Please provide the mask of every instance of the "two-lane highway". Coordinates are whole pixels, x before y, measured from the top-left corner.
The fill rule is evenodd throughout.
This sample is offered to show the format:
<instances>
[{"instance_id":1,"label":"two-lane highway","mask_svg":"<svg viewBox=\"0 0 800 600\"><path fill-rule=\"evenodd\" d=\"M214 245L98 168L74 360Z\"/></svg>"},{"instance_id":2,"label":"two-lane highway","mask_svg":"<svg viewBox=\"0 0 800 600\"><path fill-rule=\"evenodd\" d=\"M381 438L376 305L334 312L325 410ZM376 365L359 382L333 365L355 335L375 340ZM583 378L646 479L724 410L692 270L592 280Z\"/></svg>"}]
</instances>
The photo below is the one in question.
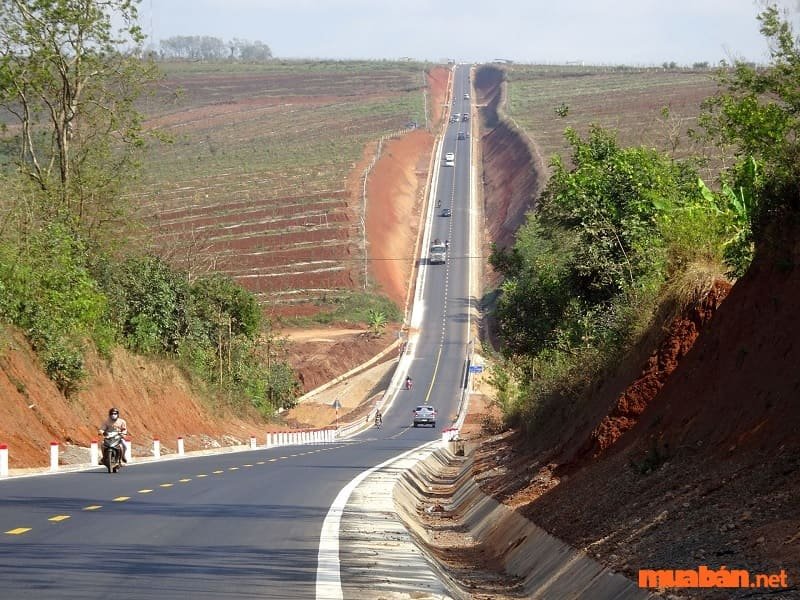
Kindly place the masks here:
<instances>
[{"instance_id":1,"label":"two-lane highway","mask_svg":"<svg viewBox=\"0 0 800 600\"><path fill-rule=\"evenodd\" d=\"M371 429L349 441L326 445L285 447L130 465L117 475L107 475L104 469L0 481L0 598L108 598L314 598L321 527L338 492L362 472L439 437L455 417L462 389L470 298L468 288L468 240L470 139L458 140L458 132L469 132L469 121L451 122L442 139L442 152L455 152L455 167L440 165L429 240L437 238L451 242L445 265L422 265L424 311L409 373L415 379L414 391L401 391L385 415L382 429ZM469 113L468 67L454 69L452 112ZM436 428L411 428L411 409L420 403L431 403L440 411ZM443 208L452 210L452 217L441 216Z\"/></svg>"}]
</instances>

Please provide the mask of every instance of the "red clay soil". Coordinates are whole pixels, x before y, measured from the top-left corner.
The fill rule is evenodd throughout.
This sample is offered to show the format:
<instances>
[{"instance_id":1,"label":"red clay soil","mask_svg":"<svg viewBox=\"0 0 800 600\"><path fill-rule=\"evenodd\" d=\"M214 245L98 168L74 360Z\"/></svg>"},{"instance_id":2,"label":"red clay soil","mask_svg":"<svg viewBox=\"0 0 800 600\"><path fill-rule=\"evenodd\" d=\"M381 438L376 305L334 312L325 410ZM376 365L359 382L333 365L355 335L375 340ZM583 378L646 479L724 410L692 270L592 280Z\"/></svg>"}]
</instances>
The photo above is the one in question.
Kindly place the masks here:
<instances>
[{"instance_id":1,"label":"red clay soil","mask_svg":"<svg viewBox=\"0 0 800 600\"><path fill-rule=\"evenodd\" d=\"M676 324L641 378L622 395L609 415L598 423L588 454L568 468L558 462L580 450L580 439L573 437L573 448L556 448L536 456L524 454L509 436L497 438L481 450L479 462L484 465L483 486L546 530L595 556L606 565L635 579L639 569L695 568L699 565L746 569L753 573L774 573L786 568L792 589L771 594L770 599L800 597L800 369L800 321L796 301L800 293L800 236L795 235L789 255L761 254L747 275L737 283L715 313L713 309L725 289L721 288L689 317L694 326ZM754 597L751 590L693 590L692 597L713 599ZM658 374L686 352L665 382ZM686 351L695 326L705 322L693 346ZM649 389L643 400L637 393Z\"/></svg>"},{"instance_id":2,"label":"red clay soil","mask_svg":"<svg viewBox=\"0 0 800 600\"><path fill-rule=\"evenodd\" d=\"M434 140L433 135L428 131L418 129L398 139L390 140L384 144L380 157L370 174L367 184L367 194L368 204L366 218L370 280L402 309L405 305L412 272L415 264L416 244ZM435 66L428 74L429 98L432 130L437 131L443 119L443 111L449 89L450 69Z\"/></svg>"},{"instance_id":3,"label":"red clay soil","mask_svg":"<svg viewBox=\"0 0 800 600\"><path fill-rule=\"evenodd\" d=\"M448 95L450 91L450 81L452 74L452 70L443 66L438 66L430 69L427 78L429 89L429 110L431 122L430 126L432 131L438 131L443 122L445 111L448 101Z\"/></svg>"},{"instance_id":4,"label":"red clay soil","mask_svg":"<svg viewBox=\"0 0 800 600\"><path fill-rule=\"evenodd\" d=\"M579 459L588 453L595 459L618 441L623 434L634 426L645 409L665 384L677 367L680 361L693 346L701 330L711 318L731 289L731 284L726 281L718 281L710 291L700 302L687 308L684 313L674 318L668 327L665 339L650 356L640 375L620 396L610 414L606 416L592 433L587 445L579 455Z\"/></svg>"},{"instance_id":5,"label":"red clay soil","mask_svg":"<svg viewBox=\"0 0 800 600\"><path fill-rule=\"evenodd\" d=\"M322 385L377 355L394 341L397 335L397 327L390 327L381 336L375 337L363 330L354 330L346 335L340 335L327 339L323 328L318 331L318 337L307 339L290 340L288 344L288 360L299 376L304 394ZM395 358L393 353L390 358Z\"/></svg>"},{"instance_id":6,"label":"red clay soil","mask_svg":"<svg viewBox=\"0 0 800 600\"><path fill-rule=\"evenodd\" d=\"M482 177L485 220L484 245L487 254L492 243L502 248L513 245L515 233L525 220L527 211L533 208L547 174L540 152L530 140L505 119L502 112L505 99L504 71L491 66L482 66L475 71L474 83L481 122L480 147L483 168ZM486 287L494 287L499 283L499 276L488 266L486 270Z\"/></svg>"},{"instance_id":7,"label":"red clay soil","mask_svg":"<svg viewBox=\"0 0 800 600\"><path fill-rule=\"evenodd\" d=\"M415 245L420 225L420 213L423 204L433 139L431 133L420 129L384 144L381 157L371 172L367 187L368 205L366 219L370 276L380 290L390 298L400 307L404 307L410 277L415 265Z\"/></svg>"},{"instance_id":8,"label":"red clay soil","mask_svg":"<svg viewBox=\"0 0 800 600\"><path fill-rule=\"evenodd\" d=\"M43 373L33 352L20 334L6 331L4 352L0 364L0 442L9 445L9 468L45 466L49 463L49 445L51 441L87 447L97 437L96 430L105 418L110 405L119 407L131 430L134 454L150 453L153 438L159 438L165 451L174 450L179 436L184 437L187 451L216 445L228 445L245 442L250 435L262 435L267 426L257 417L244 419L225 414L215 414L191 391L188 381L173 365L133 356L122 350L117 350L109 363L95 356L90 356L87 364L90 375L86 388L68 401Z\"/></svg>"}]
</instances>

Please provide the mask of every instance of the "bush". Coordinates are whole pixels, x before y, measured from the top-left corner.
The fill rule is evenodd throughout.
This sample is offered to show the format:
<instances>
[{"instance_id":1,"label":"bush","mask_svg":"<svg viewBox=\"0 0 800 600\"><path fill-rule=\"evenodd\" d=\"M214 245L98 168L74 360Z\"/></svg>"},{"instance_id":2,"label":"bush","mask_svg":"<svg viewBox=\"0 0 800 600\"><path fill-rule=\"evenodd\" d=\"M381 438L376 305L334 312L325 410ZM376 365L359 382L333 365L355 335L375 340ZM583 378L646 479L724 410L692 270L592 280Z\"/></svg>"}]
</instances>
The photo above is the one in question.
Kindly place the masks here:
<instances>
[{"instance_id":1,"label":"bush","mask_svg":"<svg viewBox=\"0 0 800 600\"><path fill-rule=\"evenodd\" d=\"M34 348L42 358L44 369L66 395L74 394L85 374L82 353L85 341L96 338L106 350L115 336L113 326L108 317L108 300L87 269L87 251L82 242L63 225L53 224L38 230L22 242L7 242L0 247L0 309L4 318L22 329Z\"/></svg>"}]
</instances>

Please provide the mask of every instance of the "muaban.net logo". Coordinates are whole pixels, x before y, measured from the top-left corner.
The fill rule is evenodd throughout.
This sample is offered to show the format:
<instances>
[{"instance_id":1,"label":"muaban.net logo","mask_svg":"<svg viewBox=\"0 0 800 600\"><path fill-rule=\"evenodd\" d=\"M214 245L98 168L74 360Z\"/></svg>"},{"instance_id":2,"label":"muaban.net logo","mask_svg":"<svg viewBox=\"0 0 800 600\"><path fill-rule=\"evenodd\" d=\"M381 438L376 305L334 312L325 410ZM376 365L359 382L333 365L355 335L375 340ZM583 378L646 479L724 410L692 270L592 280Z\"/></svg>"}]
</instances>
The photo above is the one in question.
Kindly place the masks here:
<instances>
[{"instance_id":1,"label":"muaban.net logo","mask_svg":"<svg viewBox=\"0 0 800 600\"><path fill-rule=\"evenodd\" d=\"M790 587L785 569L773 574L752 574L748 571L735 569L730 570L723 566L718 569L711 569L704 565L700 565L697 569L677 570L650 570L644 569L639 571L638 584L640 588L772 588L777 589Z\"/></svg>"}]
</instances>

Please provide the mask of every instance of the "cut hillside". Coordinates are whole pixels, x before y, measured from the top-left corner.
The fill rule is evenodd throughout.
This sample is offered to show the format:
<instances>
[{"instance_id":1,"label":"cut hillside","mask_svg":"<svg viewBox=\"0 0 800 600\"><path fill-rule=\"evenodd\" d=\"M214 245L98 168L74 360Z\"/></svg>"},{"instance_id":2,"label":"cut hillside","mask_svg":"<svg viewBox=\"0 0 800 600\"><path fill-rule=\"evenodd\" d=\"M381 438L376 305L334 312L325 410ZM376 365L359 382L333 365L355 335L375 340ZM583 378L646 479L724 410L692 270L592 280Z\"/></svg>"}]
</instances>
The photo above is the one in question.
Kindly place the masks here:
<instances>
[{"instance_id":1,"label":"cut hillside","mask_svg":"<svg viewBox=\"0 0 800 600\"><path fill-rule=\"evenodd\" d=\"M628 414L631 419L620 436L603 437L608 443L586 445L586 438L574 435L568 443L531 454L519 450L507 436L483 448L484 487L551 533L597 557L602 563L635 579L639 569L695 568L699 565L746 569L753 573L774 573L786 568L794 588L769 597L789 598L796 594L800 580L800 492L800 346L800 324L794 300L800 296L800 243L794 230L790 250L779 255L769 251L758 256L748 274L736 284L671 374L646 405ZM608 431L608 425L621 416L622 403L609 406L607 397L597 395L588 411L605 417L595 418L596 431ZM751 597L751 590L701 591L692 597L711 598ZM680 346L686 338L682 331L672 331L661 347ZM548 426L559 431L572 427L571 423L553 422ZM655 366L648 360L642 375ZM709 313L710 306L693 311Z\"/></svg>"},{"instance_id":2,"label":"cut hillside","mask_svg":"<svg viewBox=\"0 0 800 600\"><path fill-rule=\"evenodd\" d=\"M483 66L476 70L474 80L481 120L481 150L483 165L482 179L487 245L493 243L504 248L512 245L516 231L524 221L526 212L534 207L535 198L539 196L546 173L540 154L533 143L505 117L503 110L505 95L504 70L491 66Z\"/></svg>"},{"instance_id":3,"label":"cut hillside","mask_svg":"<svg viewBox=\"0 0 800 600\"><path fill-rule=\"evenodd\" d=\"M635 580L639 569L695 569L700 565L745 569L752 573L789 572L790 590L771 590L770 598L800 598L800 346L800 324L795 309L800 292L800 230L771 232L772 250L762 250L746 275L734 285L719 280L673 318L665 307L636 346L606 380L599 383L585 399L569 398L537 411L536 431L528 440L511 431L487 439L477 451L478 478L484 490L560 538ZM643 71L626 80L609 72L549 73L555 69L531 69L527 92L503 90L519 83L504 83L504 70L490 66L477 71L475 83L483 110L484 187L488 241L499 242L517 188L501 161L492 161L492 151L524 155L518 144L522 128L549 151L559 151L557 139L568 125L585 132L592 103L602 101L619 115L603 112L598 122L606 126L624 125L620 138L623 143L642 143L624 116L631 109L630 124L646 120L659 111L661 92L670 88L669 103L677 120L661 124L675 135L696 117L698 98L714 89L702 73L665 73L663 79L654 71ZM727 598L764 596L758 590L694 591L673 597ZM535 170L543 183L548 174L530 159L517 163L517 178ZM671 138L656 129L647 130L646 143L662 147ZM506 119L516 126L487 146ZM686 97L670 87L670 82L687 81ZM561 101L568 117L561 122L552 116ZM512 96L512 116L505 115L503 98ZM548 81L560 79L557 89L548 87ZM673 154L679 156L687 149L675 147Z\"/></svg>"},{"instance_id":4,"label":"cut hillside","mask_svg":"<svg viewBox=\"0 0 800 600\"><path fill-rule=\"evenodd\" d=\"M178 436L184 438L186 451L242 444L252 435L260 435L268 429L278 429L280 425L268 424L253 412L250 417L236 416L231 409L213 410L203 401L182 372L169 362L143 358L117 348L108 362L93 354L87 360L88 382L73 398L67 399L44 373L36 356L20 332L4 329L0 362L0 442L9 445L9 468L44 467L49 464L49 447L52 440L62 444L62 460L70 461L71 447L88 448L90 442L97 439L97 429L106 418L109 407L118 406L131 432L134 455L151 455L153 439L160 439L164 453L176 450ZM79 462L86 462L89 454L73 456Z\"/></svg>"}]
</instances>

